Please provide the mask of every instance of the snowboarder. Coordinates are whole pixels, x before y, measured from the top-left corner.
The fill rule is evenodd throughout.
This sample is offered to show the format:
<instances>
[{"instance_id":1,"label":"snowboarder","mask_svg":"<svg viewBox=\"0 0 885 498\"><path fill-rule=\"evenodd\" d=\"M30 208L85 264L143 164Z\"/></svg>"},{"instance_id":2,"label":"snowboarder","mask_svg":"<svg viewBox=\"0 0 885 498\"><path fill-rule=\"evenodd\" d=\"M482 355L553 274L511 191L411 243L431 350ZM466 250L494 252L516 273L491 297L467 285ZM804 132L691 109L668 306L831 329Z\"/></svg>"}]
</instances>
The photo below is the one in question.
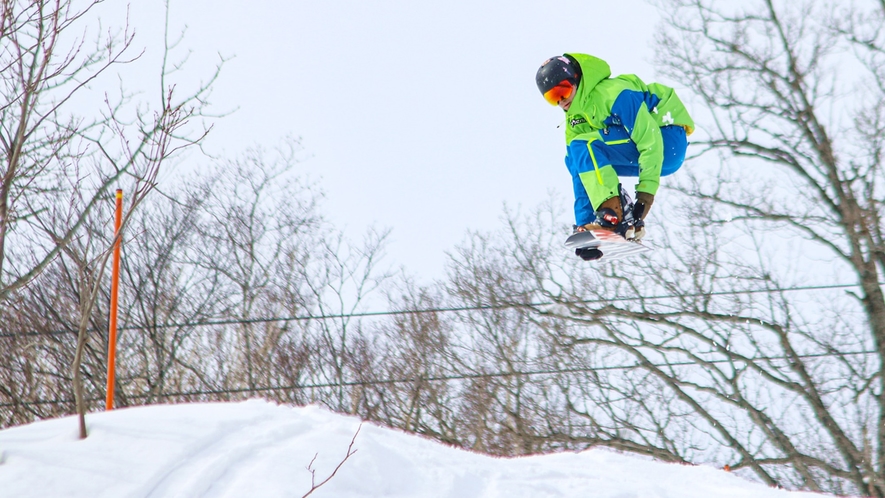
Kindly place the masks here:
<instances>
[{"instance_id":1,"label":"snowboarder","mask_svg":"<svg viewBox=\"0 0 885 498\"><path fill-rule=\"evenodd\" d=\"M571 53L550 58L543 63L536 75L536 83L547 101L562 108L566 114L566 164L572 177L575 196L575 232L598 230L612 231L629 240L638 241L645 235L645 222L660 184L660 177L674 173L683 163L688 143L686 138L694 130L694 124L686 109L672 88L656 83L647 84L633 74L612 77L609 65L604 61L591 55ZM619 176L638 177L635 203L632 202L620 183ZM579 249L575 252L584 259L598 259L602 254L597 250Z\"/></svg>"}]
</instances>

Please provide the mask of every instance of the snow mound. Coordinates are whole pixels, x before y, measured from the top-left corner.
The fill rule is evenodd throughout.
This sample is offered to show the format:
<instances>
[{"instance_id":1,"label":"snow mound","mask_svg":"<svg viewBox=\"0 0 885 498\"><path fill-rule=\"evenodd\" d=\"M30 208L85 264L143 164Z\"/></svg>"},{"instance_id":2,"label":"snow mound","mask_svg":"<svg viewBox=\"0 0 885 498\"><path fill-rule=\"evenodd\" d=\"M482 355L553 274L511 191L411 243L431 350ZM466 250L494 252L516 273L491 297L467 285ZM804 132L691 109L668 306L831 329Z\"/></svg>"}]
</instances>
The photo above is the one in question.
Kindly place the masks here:
<instances>
[{"instance_id":1,"label":"snow mound","mask_svg":"<svg viewBox=\"0 0 885 498\"><path fill-rule=\"evenodd\" d=\"M344 458L356 432L354 452L329 482L315 490L311 497L513 497L678 498L738 497L755 498L821 498L819 494L779 491L711 467L667 464L604 450L510 458L495 458L442 445L421 437L369 424L316 407L286 407L259 400L243 402L145 406L87 415L90 436L83 441L76 439L77 423L73 416L0 431L0 497L301 497L311 489L311 460L317 484L330 475Z\"/></svg>"}]
</instances>

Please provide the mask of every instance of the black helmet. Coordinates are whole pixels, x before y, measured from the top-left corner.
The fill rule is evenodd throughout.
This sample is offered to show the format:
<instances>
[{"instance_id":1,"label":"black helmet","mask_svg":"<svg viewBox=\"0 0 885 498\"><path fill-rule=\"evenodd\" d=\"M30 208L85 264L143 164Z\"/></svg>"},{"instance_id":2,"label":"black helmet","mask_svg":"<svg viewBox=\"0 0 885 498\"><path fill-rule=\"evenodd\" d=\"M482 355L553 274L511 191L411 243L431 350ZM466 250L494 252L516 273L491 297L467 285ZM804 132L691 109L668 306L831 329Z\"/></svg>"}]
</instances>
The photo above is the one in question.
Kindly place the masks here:
<instances>
[{"instance_id":1,"label":"black helmet","mask_svg":"<svg viewBox=\"0 0 885 498\"><path fill-rule=\"evenodd\" d=\"M536 78L537 85L542 94L546 93L550 90L566 81L573 86L577 86L580 76L580 67L565 56L556 56L546 60L537 71Z\"/></svg>"}]
</instances>

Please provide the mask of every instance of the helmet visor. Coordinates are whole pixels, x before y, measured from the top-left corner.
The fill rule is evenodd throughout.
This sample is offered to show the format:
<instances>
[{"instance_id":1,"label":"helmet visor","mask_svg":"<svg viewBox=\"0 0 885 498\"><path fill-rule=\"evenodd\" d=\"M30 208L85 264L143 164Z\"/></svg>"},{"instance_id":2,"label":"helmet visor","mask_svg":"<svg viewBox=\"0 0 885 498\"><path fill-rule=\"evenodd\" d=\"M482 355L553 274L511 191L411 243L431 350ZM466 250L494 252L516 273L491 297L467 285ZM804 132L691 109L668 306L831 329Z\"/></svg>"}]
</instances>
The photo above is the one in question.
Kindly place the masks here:
<instances>
[{"instance_id":1,"label":"helmet visor","mask_svg":"<svg viewBox=\"0 0 885 498\"><path fill-rule=\"evenodd\" d=\"M569 98L572 94L574 90L574 86L566 80L564 80L543 94L545 99L552 105L556 106L559 105L560 101Z\"/></svg>"}]
</instances>

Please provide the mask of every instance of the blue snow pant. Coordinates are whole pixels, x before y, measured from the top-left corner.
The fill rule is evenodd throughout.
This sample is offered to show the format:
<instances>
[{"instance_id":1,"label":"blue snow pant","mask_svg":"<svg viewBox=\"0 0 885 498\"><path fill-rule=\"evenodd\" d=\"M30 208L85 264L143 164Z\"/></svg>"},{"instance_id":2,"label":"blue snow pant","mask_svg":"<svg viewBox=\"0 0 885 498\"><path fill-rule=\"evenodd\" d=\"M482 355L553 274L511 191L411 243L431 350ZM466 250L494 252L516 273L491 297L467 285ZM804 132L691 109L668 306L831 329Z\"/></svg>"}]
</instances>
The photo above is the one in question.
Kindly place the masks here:
<instances>
[{"instance_id":1,"label":"blue snow pant","mask_svg":"<svg viewBox=\"0 0 885 498\"><path fill-rule=\"evenodd\" d=\"M580 177L581 173L594 172L593 158L596 160L596 168L612 166L618 176L639 177L639 152L634 144L629 138L629 134L623 126L610 126L607 131L598 133L599 139L589 141L575 139L569 144L565 161L572 178L575 197L574 209L577 226L592 223L596 218L595 211L587 191ZM664 153L661 176L666 176L678 171L684 160L688 143L685 129L680 126L672 125L660 128L664 147ZM610 192L602 195L600 202L618 194L616 186L609 186ZM591 148L593 155L591 159Z\"/></svg>"}]
</instances>

